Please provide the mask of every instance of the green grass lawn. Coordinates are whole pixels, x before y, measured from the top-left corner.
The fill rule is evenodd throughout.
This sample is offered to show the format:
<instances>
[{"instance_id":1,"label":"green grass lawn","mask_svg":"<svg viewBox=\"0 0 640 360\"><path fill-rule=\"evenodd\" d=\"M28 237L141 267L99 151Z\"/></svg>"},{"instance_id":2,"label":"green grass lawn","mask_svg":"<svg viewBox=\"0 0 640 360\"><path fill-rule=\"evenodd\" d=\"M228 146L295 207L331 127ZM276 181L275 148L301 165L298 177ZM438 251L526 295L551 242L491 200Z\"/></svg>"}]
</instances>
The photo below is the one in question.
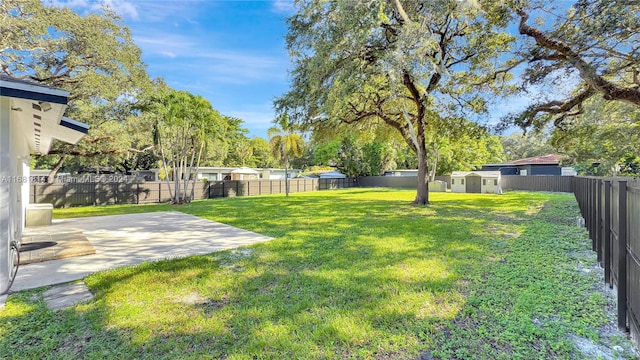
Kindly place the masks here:
<instances>
[{"instance_id":1,"label":"green grass lawn","mask_svg":"<svg viewBox=\"0 0 640 360\"><path fill-rule=\"evenodd\" d=\"M272 236L275 240L236 250L136 266L95 274L85 279L96 299L60 312L49 311L42 300L42 289L11 295L0 315L0 358L31 359L53 358L228 359L514 359L588 358L603 354L616 344L612 355L633 358L626 338L603 330L615 320L604 311L612 306L610 295L603 294L601 275L591 270L595 262L584 230L576 226L577 207L571 194L509 192L503 195L431 193L431 206L410 206L415 191L386 189L351 189L275 196L233 198L199 201L183 206L154 205L89 207L55 210L55 218L172 210L180 211ZM584 349L584 343L596 349Z\"/></svg>"}]
</instances>

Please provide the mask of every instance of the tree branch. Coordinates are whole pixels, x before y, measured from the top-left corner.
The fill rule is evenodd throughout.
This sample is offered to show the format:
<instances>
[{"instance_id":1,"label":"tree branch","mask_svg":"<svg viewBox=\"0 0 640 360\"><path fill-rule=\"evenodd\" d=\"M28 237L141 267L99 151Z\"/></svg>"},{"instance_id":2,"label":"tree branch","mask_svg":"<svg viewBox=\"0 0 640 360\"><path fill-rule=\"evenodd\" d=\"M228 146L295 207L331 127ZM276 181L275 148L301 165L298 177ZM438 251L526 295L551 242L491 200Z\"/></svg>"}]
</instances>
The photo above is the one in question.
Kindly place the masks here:
<instances>
[{"instance_id":1,"label":"tree branch","mask_svg":"<svg viewBox=\"0 0 640 360\"><path fill-rule=\"evenodd\" d=\"M545 34L540 30L527 25L529 14L520 9L516 11L520 18L519 29L519 33L530 37L535 40L537 45L545 49L554 51L554 59L559 60L566 61L577 69L582 79L592 88L603 94L604 99L624 101L640 107L640 89L636 88L628 88L619 86L605 79L596 72L595 68L583 59L567 44L559 40L553 39Z\"/></svg>"},{"instance_id":2,"label":"tree branch","mask_svg":"<svg viewBox=\"0 0 640 360\"><path fill-rule=\"evenodd\" d=\"M531 126L536 116L540 113L557 114L562 114L559 118L554 121L556 126L560 125L563 119L569 116L574 116L580 114L582 111L582 103L591 96L595 95L597 91L592 86L586 86L588 87L574 97L564 101L553 101L543 104L536 105L524 113L520 119L524 121L520 126L524 128Z\"/></svg>"}]
</instances>

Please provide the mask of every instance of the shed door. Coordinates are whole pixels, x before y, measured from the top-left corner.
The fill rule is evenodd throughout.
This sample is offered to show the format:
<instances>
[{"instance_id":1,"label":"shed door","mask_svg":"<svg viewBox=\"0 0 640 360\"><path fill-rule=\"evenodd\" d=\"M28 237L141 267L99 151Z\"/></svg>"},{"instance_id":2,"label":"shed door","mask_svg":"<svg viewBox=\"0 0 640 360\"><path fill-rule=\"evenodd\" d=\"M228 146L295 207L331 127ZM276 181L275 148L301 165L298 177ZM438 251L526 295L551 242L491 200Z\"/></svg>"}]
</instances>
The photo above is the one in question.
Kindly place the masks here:
<instances>
[{"instance_id":1,"label":"shed door","mask_svg":"<svg viewBox=\"0 0 640 360\"><path fill-rule=\"evenodd\" d=\"M478 176L471 175L466 177L466 193L481 193L481 178L482 177Z\"/></svg>"}]
</instances>

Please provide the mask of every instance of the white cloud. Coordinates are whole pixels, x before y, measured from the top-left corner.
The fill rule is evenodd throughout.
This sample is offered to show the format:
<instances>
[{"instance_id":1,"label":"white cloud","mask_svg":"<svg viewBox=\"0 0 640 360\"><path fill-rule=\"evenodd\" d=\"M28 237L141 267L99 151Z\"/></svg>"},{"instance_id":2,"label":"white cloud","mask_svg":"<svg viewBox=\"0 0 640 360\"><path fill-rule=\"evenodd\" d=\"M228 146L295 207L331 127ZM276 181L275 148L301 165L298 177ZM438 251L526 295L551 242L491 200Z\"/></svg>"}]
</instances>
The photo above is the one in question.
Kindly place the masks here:
<instances>
[{"instance_id":1,"label":"white cloud","mask_svg":"<svg viewBox=\"0 0 640 360\"><path fill-rule=\"evenodd\" d=\"M191 69L201 77L213 81L234 84L245 84L254 81L284 81L286 77L286 68L289 62L285 54L280 57L271 54L258 54L237 50L217 49L212 45L205 46L196 39L178 34L153 32L153 37L146 36L134 37L134 41L140 46L146 56L158 56L164 58L170 58L172 62L166 66L174 69L177 66L184 69Z\"/></svg>"},{"instance_id":2,"label":"white cloud","mask_svg":"<svg viewBox=\"0 0 640 360\"><path fill-rule=\"evenodd\" d=\"M293 0L275 0L272 4L272 11L276 13L280 13L288 15L292 15L295 11L295 5Z\"/></svg>"},{"instance_id":3,"label":"white cloud","mask_svg":"<svg viewBox=\"0 0 640 360\"><path fill-rule=\"evenodd\" d=\"M238 118L244 121L243 127L244 126L250 129L250 136L255 136L267 139L267 130L273 126L272 121L274 119L275 115L273 108L269 105L264 106L259 106L264 110L251 109L253 110L234 110L226 111L222 107L220 110L222 114Z\"/></svg>"},{"instance_id":4,"label":"white cloud","mask_svg":"<svg viewBox=\"0 0 640 360\"><path fill-rule=\"evenodd\" d=\"M190 54L196 46L196 43L190 38L181 35L169 33L161 33L155 32L153 37L145 36L133 36L134 42L145 52L151 54L173 53L176 54Z\"/></svg>"},{"instance_id":5,"label":"white cloud","mask_svg":"<svg viewBox=\"0 0 640 360\"><path fill-rule=\"evenodd\" d=\"M162 51L161 50L160 54L165 56L169 58L175 58L176 56L176 54L172 52Z\"/></svg>"},{"instance_id":6,"label":"white cloud","mask_svg":"<svg viewBox=\"0 0 640 360\"><path fill-rule=\"evenodd\" d=\"M59 7L68 7L79 13L88 12L99 12L102 7L108 7L122 17L129 18L136 20L138 19L138 10L136 4L130 1L124 0L101 0L97 1L91 0L46 0L42 3L48 6Z\"/></svg>"},{"instance_id":7,"label":"white cloud","mask_svg":"<svg viewBox=\"0 0 640 360\"><path fill-rule=\"evenodd\" d=\"M46 0L42 3L47 6L58 7L68 7L74 9L84 9L92 7L88 0Z\"/></svg>"},{"instance_id":8,"label":"white cloud","mask_svg":"<svg viewBox=\"0 0 640 360\"><path fill-rule=\"evenodd\" d=\"M106 6L108 7L123 17L128 17L136 21L139 17L137 6L133 3L125 0L101 0L99 6Z\"/></svg>"}]
</instances>

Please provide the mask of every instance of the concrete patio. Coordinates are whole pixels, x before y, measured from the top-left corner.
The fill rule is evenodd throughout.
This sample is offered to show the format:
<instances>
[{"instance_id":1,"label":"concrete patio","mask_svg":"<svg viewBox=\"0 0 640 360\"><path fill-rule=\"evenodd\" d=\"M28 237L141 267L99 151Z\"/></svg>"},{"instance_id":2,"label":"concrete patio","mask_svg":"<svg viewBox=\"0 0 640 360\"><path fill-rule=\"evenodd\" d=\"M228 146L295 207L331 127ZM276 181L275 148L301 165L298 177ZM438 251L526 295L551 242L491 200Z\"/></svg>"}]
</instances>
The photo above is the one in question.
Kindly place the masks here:
<instances>
[{"instance_id":1,"label":"concrete patio","mask_svg":"<svg viewBox=\"0 0 640 360\"><path fill-rule=\"evenodd\" d=\"M272 238L223 224L178 212L156 212L150 213L91 217L56 220L49 226L27 228L25 236L61 233L82 232L96 250L95 254L48 261L20 266L19 270L11 291L16 291L63 283L81 279L94 272L150 261L182 257L213 252L271 240Z\"/></svg>"}]
</instances>

